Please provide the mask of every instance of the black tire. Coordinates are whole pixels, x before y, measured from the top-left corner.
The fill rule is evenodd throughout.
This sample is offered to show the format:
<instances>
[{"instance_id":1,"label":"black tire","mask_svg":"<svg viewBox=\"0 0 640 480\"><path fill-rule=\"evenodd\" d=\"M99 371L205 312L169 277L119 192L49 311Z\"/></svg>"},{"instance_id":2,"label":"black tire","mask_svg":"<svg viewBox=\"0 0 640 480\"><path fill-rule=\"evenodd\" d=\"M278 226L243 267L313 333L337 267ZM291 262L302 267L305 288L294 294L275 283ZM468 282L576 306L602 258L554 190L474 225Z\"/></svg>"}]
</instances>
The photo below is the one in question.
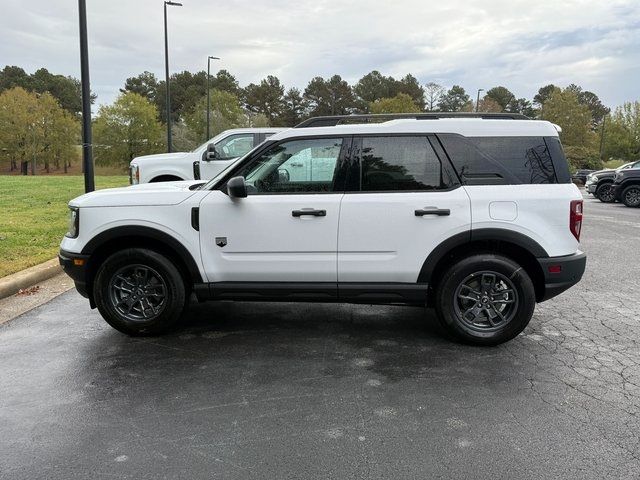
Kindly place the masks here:
<instances>
[{"instance_id":1,"label":"black tire","mask_svg":"<svg viewBox=\"0 0 640 480\"><path fill-rule=\"evenodd\" d=\"M443 274L435 295L437 317L443 327L455 339L461 342L476 345L488 346L500 344L517 336L528 324L533 314L535 306L535 291L532 281L523 268L512 260L503 256L488 253L473 255L458 261ZM489 287L489 281L493 275L495 282L493 287ZM469 314L475 317L470 319Z\"/></svg>"},{"instance_id":2,"label":"black tire","mask_svg":"<svg viewBox=\"0 0 640 480\"><path fill-rule=\"evenodd\" d=\"M101 315L112 327L123 333L134 336L156 335L166 332L177 323L184 308L186 300L186 290L184 281L178 269L169 259L154 251L140 248L130 248L115 253L106 259L99 268L93 286L94 299Z\"/></svg>"},{"instance_id":3,"label":"black tire","mask_svg":"<svg viewBox=\"0 0 640 480\"><path fill-rule=\"evenodd\" d=\"M601 202L606 203L615 203L615 196L612 183L605 183L597 188L595 195Z\"/></svg>"},{"instance_id":4,"label":"black tire","mask_svg":"<svg viewBox=\"0 0 640 480\"><path fill-rule=\"evenodd\" d=\"M640 207L640 185L631 185L623 190L621 197L622 201L625 206L629 207L636 208Z\"/></svg>"}]
</instances>

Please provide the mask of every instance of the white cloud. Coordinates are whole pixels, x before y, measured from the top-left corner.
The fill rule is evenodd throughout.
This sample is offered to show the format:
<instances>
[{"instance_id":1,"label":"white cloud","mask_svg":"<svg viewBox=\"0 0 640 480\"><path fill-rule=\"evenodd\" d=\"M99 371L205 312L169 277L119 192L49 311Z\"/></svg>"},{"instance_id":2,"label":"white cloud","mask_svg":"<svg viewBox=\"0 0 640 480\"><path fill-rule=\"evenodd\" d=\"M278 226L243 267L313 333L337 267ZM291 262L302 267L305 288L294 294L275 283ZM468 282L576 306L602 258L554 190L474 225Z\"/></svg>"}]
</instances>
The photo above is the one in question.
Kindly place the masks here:
<instances>
[{"instance_id":1,"label":"white cloud","mask_svg":"<svg viewBox=\"0 0 640 480\"><path fill-rule=\"evenodd\" d=\"M470 92L502 83L519 96L532 97L540 86L549 83L564 85L573 82L598 93L609 105L640 97L640 5L634 0L564 0L539 0L431 1L398 0L394 2L318 0L311 2L276 0L261 3L245 0L214 2L207 0L183 0L184 6L169 8L170 55L171 71L206 69L207 54L223 57L216 66L230 70L244 84L257 81L269 74L277 74L287 86L304 87L312 76L338 73L352 82L373 69L398 77L411 72L424 83L431 81L462 85ZM92 0L88 5L92 89L98 93L100 102L111 102L126 78L148 69L163 77L163 5L161 0ZM77 25L77 2L70 0L60 2L4 0L0 26L0 58L2 63L19 65L30 71L43 66L55 72L79 76Z\"/></svg>"}]
</instances>

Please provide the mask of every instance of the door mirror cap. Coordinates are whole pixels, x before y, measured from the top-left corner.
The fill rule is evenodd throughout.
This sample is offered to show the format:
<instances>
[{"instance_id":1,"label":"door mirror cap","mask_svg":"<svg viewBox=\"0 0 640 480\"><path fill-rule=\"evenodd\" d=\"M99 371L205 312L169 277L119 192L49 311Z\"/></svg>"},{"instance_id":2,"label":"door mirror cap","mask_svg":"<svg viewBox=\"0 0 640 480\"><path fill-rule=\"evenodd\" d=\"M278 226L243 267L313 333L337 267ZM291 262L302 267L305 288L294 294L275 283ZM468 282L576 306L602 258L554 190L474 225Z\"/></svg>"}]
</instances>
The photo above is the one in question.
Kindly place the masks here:
<instances>
[{"instance_id":1,"label":"door mirror cap","mask_svg":"<svg viewBox=\"0 0 640 480\"><path fill-rule=\"evenodd\" d=\"M247 189L244 177L238 176L230 179L227 183L227 192L230 198L247 198Z\"/></svg>"},{"instance_id":2,"label":"door mirror cap","mask_svg":"<svg viewBox=\"0 0 640 480\"><path fill-rule=\"evenodd\" d=\"M212 143L207 146L206 152L205 150L203 161L210 161L218 159L220 157L218 152L215 147L215 144Z\"/></svg>"}]
</instances>

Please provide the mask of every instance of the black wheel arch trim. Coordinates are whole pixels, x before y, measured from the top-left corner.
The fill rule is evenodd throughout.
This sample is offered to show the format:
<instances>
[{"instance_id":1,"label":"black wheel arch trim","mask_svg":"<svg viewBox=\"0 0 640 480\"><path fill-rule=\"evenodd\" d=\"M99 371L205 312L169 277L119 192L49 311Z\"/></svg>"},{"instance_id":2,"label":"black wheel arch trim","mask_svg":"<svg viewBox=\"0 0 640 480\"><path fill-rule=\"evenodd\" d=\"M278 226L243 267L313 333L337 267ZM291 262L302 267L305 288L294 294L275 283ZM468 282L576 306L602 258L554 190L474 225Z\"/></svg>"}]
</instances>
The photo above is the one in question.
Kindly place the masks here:
<instances>
[{"instance_id":1,"label":"black wheel arch trim","mask_svg":"<svg viewBox=\"0 0 640 480\"><path fill-rule=\"evenodd\" d=\"M136 237L149 238L167 245L181 259L185 265L191 278L193 283L198 283L203 281L197 264L193 257L182 243L170 235L157 229L151 227L130 225L116 227L100 233L90 240L84 247L81 253L84 255L90 255L110 241L126 237Z\"/></svg>"},{"instance_id":2,"label":"black wheel arch trim","mask_svg":"<svg viewBox=\"0 0 640 480\"><path fill-rule=\"evenodd\" d=\"M420 271L417 281L419 283L431 283L431 277L434 272L436 266L445 255L455 248L477 241L501 241L510 243L529 251L535 258L547 258L549 256L545 249L537 242L524 234L511 230L495 228L484 228L482 229L476 229L459 233L442 242L432 250L424 262Z\"/></svg>"}]
</instances>

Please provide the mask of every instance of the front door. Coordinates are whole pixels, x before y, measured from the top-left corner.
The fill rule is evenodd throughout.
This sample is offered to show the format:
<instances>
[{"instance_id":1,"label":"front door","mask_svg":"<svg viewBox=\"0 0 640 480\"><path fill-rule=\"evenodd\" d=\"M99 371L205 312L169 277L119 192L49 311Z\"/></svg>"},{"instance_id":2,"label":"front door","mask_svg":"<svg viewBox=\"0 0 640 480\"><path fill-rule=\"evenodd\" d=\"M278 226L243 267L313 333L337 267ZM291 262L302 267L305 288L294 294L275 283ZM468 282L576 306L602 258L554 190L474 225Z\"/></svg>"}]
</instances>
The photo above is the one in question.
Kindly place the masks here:
<instances>
[{"instance_id":1,"label":"front door","mask_svg":"<svg viewBox=\"0 0 640 480\"><path fill-rule=\"evenodd\" d=\"M425 259L438 244L456 234L471 231L470 201L464 189L460 187L454 172L449 169L446 159L438 157L436 150L445 156L436 139L424 135L402 136L368 136L354 139L354 150L359 151L358 160L350 170L346 193L342 203L338 242L338 279L340 283L415 283Z\"/></svg>"},{"instance_id":2,"label":"front door","mask_svg":"<svg viewBox=\"0 0 640 480\"><path fill-rule=\"evenodd\" d=\"M342 186L336 186L336 173L345 142L342 138L316 138L304 140L288 140L274 145L250 160L236 175L245 177L248 191L247 198L232 199L222 190L213 191L202 200L200 207L201 254L209 282L337 282L337 239L340 204L343 194Z\"/></svg>"}]
</instances>

